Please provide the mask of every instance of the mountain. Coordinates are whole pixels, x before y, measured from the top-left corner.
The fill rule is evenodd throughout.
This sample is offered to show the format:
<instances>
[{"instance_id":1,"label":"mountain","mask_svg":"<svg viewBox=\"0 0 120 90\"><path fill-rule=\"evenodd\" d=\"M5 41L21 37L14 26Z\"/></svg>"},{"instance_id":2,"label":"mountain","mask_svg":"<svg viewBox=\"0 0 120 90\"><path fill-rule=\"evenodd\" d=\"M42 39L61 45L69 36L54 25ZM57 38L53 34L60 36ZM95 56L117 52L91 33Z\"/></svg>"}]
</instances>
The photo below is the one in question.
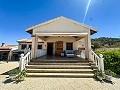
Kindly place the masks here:
<instances>
[{"instance_id":1,"label":"mountain","mask_svg":"<svg viewBox=\"0 0 120 90\"><path fill-rule=\"evenodd\" d=\"M111 38L105 37L101 37L99 38L95 38L91 40L92 44L92 46L93 44L95 48L105 48L103 47L110 48L120 48L120 38Z\"/></svg>"}]
</instances>

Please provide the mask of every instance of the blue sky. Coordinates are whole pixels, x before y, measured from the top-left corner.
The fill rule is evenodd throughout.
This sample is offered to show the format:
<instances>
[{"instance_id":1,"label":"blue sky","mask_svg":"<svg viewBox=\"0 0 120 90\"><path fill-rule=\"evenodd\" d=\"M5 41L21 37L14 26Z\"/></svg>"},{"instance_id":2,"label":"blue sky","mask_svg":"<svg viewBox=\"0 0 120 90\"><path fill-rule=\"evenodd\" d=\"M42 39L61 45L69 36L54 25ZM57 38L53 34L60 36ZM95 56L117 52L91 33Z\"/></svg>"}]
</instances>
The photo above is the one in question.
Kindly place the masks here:
<instances>
[{"instance_id":1,"label":"blue sky","mask_svg":"<svg viewBox=\"0 0 120 90\"><path fill-rule=\"evenodd\" d=\"M31 36L27 33L26 33L25 29L29 27L43 22L60 16L64 16L77 21L79 22L83 22L83 20L85 12L88 2L88 0L0 0L0 43L4 42L8 44L17 44L16 40L22 39L25 38L30 38ZM85 24L87 24L96 28L99 30L97 34L93 35L92 38L105 37L119 37L120 39L120 12L119 8L120 0L92 0L86 17Z\"/></svg>"}]
</instances>

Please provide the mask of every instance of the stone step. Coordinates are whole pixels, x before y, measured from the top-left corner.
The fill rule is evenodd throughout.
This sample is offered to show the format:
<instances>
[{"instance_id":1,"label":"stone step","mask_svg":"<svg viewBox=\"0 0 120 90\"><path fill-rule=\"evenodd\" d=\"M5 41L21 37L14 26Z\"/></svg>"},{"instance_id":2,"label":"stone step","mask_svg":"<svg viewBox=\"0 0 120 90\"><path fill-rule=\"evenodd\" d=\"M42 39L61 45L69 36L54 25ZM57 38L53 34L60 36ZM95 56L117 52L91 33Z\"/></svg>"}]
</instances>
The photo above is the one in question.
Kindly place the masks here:
<instances>
[{"instance_id":1,"label":"stone step","mask_svg":"<svg viewBox=\"0 0 120 90\"><path fill-rule=\"evenodd\" d=\"M82 73L84 74L80 73L27 73L28 77L60 77L73 78L93 78L94 76L94 74L86 74Z\"/></svg>"},{"instance_id":2,"label":"stone step","mask_svg":"<svg viewBox=\"0 0 120 90\"><path fill-rule=\"evenodd\" d=\"M86 62L82 63L54 63L48 62L50 63L37 62L29 62L29 65L95 65L95 63L90 63Z\"/></svg>"},{"instance_id":3,"label":"stone step","mask_svg":"<svg viewBox=\"0 0 120 90\"><path fill-rule=\"evenodd\" d=\"M27 69L27 73L93 73L93 70L89 69Z\"/></svg>"},{"instance_id":4,"label":"stone step","mask_svg":"<svg viewBox=\"0 0 120 90\"><path fill-rule=\"evenodd\" d=\"M27 65L26 68L29 69L94 69L98 68L94 66L92 67L88 65L83 65L85 66L79 65Z\"/></svg>"}]
</instances>

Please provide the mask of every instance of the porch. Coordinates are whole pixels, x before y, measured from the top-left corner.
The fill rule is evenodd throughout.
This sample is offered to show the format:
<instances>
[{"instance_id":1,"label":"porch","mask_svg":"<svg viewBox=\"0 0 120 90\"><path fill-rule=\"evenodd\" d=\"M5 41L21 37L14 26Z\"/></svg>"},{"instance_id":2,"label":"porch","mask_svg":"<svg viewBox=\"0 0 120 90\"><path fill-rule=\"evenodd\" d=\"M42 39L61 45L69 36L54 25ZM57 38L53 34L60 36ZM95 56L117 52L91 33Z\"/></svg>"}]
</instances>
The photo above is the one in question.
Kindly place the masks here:
<instances>
[{"instance_id":1,"label":"porch","mask_svg":"<svg viewBox=\"0 0 120 90\"><path fill-rule=\"evenodd\" d=\"M84 60L88 61L86 59L79 57L81 56L75 56L70 58L63 56L65 57L54 55L46 55L39 57L34 60L35 61L70 61L74 60L81 61L86 61Z\"/></svg>"},{"instance_id":2,"label":"porch","mask_svg":"<svg viewBox=\"0 0 120 90\"><path fill-rule=\"evenodd\" d=\"M34 59L39 57L40 60L40 58L43 59L55 59L68 60L71 59L64 56L66 55L61 55L65 52L63 51L78 51L80 52L79 55L81 58L88 59L89 61L91 54L91 44L90 35L86 33L37 33L33 36L32 37L32 58ZM38 40L40 39L44 42L41 45L41 49L39 49L38 44L39 46ZM71 55L76 53L67 52ZM75 57L72 59L79 59L79 58L75 56L76 57L72 56Z\"/></svg>"}]
</instances>

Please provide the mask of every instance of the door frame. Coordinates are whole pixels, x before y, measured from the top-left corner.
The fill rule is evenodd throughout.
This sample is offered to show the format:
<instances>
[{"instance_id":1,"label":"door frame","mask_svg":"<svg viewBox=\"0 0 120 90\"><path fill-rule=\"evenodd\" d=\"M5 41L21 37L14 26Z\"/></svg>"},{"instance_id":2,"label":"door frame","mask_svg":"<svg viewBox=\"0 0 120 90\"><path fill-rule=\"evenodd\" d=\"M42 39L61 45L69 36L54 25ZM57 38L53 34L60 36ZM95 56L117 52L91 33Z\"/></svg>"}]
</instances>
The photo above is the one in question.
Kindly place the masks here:
<instances>
[{"instance_id":1,"label":"door frame","mask_svg":"<svg viewBox=\"0 0 120 90\"><path fill-rule=\"evenodd\" d=\"M49 43L52 44L53 47L54 42L47 42L47 46L45 47L47 47L46 54L48 55L47 51L48 53L48 45ZM53 55L53 51L52 49L52 54L50 55Z\"/></svg>"}]
</instances>

